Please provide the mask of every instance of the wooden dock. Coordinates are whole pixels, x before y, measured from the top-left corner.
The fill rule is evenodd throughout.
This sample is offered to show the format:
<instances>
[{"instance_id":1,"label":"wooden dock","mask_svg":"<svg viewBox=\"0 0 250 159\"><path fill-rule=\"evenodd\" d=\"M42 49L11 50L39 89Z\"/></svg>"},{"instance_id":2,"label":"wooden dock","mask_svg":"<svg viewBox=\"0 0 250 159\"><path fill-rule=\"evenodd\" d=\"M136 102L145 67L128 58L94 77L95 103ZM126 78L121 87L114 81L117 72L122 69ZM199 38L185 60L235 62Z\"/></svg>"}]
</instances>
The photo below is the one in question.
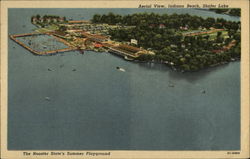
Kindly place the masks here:
<instances>
[{"instance_id":1,"label":"wooden dock","mask_svg":"<svg viewBox=\"0 0 250 159\"><path fill-rule=\"evenodd\" d=\"M74 51L78 49L75 48L66 48L62 49L53 50L49 51L41 52L40 51L41 55L46 55L55 54L61 52Z\"/></svg>"},{"instance_id":2,"label":"wooden dock","mask_svg":"<svg viewBox=\"0 0 250 159\"><path fill-rule=\"evenodd\" d=\"M20 45L34 54L39 55L43 55L39 52L34 50L23 43L16 39L16 37L21 37L23 36L15 35L10 35L10 38L14 41Z\"/></svg>"},{"instance_id":3,"label":"wooden dock","mask_svg":"<svg viewBox=\"0 0 250 159\"><path fill-rule=\"evenodd\" d=\"M40 35L44 35L41 33L24 33L26 34L22 34L10 35L14 38L21 37L29 36Z\"/></svg>"},{"instance_id":4,"label":"wooden dock","mask_svg":"<svg viewBox=\"0 0 250 159\"><path fill-rule=\"evenodd\" d=\"M70 47L72 47L70 43L69 43L65 40L61 38L50 32L49 32L45 33L45 34L53 37L59 41Z\"/></svg>"}]
</instances>

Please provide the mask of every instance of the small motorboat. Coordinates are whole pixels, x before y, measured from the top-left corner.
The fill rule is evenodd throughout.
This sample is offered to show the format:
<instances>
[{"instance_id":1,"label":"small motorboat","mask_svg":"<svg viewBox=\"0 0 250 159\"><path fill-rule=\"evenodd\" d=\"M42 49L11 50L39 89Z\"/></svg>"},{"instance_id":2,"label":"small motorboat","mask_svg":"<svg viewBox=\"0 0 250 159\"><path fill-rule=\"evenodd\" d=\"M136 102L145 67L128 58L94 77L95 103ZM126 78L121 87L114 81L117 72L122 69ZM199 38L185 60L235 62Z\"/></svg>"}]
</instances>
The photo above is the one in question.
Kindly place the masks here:
<instances>
[{"instance_id":1,"label":"small motorboat","mask_svg":"<svg viewBox=\"0 0 250 159\"><path fill-rule=\"evenodd\" d=\"M125 72L126 70L125 69L120 67L116 67L116 69L118 69L120 71Z\"/></svg>"},{"instance_id":2,"label":"small motorboat","mask_svg":"<svg viewBox=\"0 0 250 159\"><path fill-rule=\"evenodd\" d=\"M50 97L45 97L45 100L50 101Z\"/></svg>"},{"instance_id":3,"label":"small motorboat","mask_svg":"<svg viewBox=\"0 0 250 159\"><path fill-rule=\"evenodd\" d=\"M135 60L126 56L123 58L128 61L132 61Z\"/></svg>"},{"instance_id":4,"label":"small motorboat","mask_svg":"<svg viewBox=\"0 0 250 159\"><path fill-rule=\"evenodd\" d=\"M204 94L207 92L204 90L202 90L201 93Z\"/></svg>"},{"instance_id":5,"label":"small motorboat","mask_svg":"<svg viewBox=\"0 0 250 159\"><path fill-rule=\"evenodd\" d=\"M76 69L74 69L71 71L76 71Z\"/></svg>"},{"instance_id":6,"label":"small motorboat","mask_svg":"<svg viewBox=\"0 0 250 159\"><path fill-rule=\"evenodd\" d=\"M84 51L80 49L79 50L80 54L82 54L83 56L84 52Z\"/></svg>"},{"instance_id":7,"label":"small motorboat","mask_svg":"<svg viewBox=\"0 0 250 159\"><path fill-rule=\"evenodd\" d=\"M171 87L174 87L174 84L171 83L167 86Z\"/></svg>"},{"instance_id":8,"label":"small motorboat","mask_svg":"<svg viewBox=\"0 0 250 159\"><path fill-rule=\"evenodd\" d=\"M52 71L52 69L48 68L48 71Z\"/></svg>"}]
</instances>

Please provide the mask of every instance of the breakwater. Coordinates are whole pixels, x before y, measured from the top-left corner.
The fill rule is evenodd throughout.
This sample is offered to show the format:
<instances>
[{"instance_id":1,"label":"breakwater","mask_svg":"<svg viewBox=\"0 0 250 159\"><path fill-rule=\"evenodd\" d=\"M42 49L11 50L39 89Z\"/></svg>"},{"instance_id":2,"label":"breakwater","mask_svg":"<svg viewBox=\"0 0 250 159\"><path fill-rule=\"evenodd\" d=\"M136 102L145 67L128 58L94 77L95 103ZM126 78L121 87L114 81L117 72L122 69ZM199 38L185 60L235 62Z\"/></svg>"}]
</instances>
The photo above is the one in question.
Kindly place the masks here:
<instances>
[{"instance_id":1,"label":"breakwater","mask_svg":"<svg viewBox=\"0 0 250 159\"><path fill-rule=\"evenodd\" d=\"M30 33L22 34L10 35L10 38L17 43L23 47L28 50L32 53L36 55L50 55L55 54L60 52L64 52L77 50L78 49L72 46L66 41L65 40L53 35L54 34L47 32L49 33ZM41 35L47 35L52 37L56 39L57 41L62 43L66 45L68 47L66 48L62 48L53 50L43 51L38 51L29 46L23 42L17 39L23 37L35 36L39 36Z\"/></svg>"}]
</instances>

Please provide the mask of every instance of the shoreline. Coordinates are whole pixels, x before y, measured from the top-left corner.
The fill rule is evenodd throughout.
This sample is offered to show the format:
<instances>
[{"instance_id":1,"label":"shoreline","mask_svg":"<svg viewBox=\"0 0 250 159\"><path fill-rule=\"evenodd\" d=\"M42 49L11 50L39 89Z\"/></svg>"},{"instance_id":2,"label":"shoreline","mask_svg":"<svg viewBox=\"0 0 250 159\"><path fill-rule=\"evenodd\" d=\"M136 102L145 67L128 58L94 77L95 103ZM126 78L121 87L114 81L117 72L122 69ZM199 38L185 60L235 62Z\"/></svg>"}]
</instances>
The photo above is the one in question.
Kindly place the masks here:
<instances>
[{"instance_id":1,"label":"shoreline","mask_svg":"<svg viewBox=\"0 0 250 159\"><path fill-rule=\"evenodd\" d=\"M157 58L157 56L152 56L149 58L137 58L143 53L138 53L139 51L135 49L128 54L125 50L129 48L123 48L125 51L119 50L116 43L116 45L105 43L104 37L96 37L101 35L86 33L82 30L80 31L80 35L76 34L70 34L71 32L65 31L65 25L64 30L65 36L58 36L62 34L55 32L58 30L50 30L45 28L46 32L37 31L40 33L33 33L10 35L11 39L29 51L33 54L42 56L47 55L55 55L59 53L63 53L69 51L78 51L82 54L84 54L84 51L103 52L111 53L121 57L127 61L132 61L138 63L152 63L163 64L175 71L182 72L194 72L202 70L207 68L214 67L226 64L233 61L240 60L240 57L236 58L230 56L231 59L227 58L228 59L215 60L215 62L202 62L195 64L188 62L183 62L181 63L177 61L173 60L169 62L167 58ZM36 48L31 45L21 41L17 39L18 37L35 36L36 35L47 35L53 37L57 41L64 44L67 47L62 49L48 50L46 51L40 50L42 51L37 51ZM38 28L42 28L48 25L47 23L38 24L33 22L34 18L36 20L33 16L32 24ZM204 32L207 34L219 31L223 31L225 29L216 29ZM189 33L185 35L190 37L196 36L202 34L199 32L197 33ZM223 49L217 50L211 50L213 51L222 52L226 50L223 46ZM217 11L206 9L201 10L212 12L216 12ZM98 43L104 46L95 46L93 43ZM85 41L90 40L92 43L87 45ZM77 21L66 21L67 23L74 22L79 22ZM78 40L83 37L86 38L82 40ZM77 32L79 30L69 30ZM233 46L236 44L234 43L228 50ZM79 47L80 44L85 47ZM115 42L114 40L110 42ZM133 49L132 47L128 49ZM135 50L138 52L133 52ZM145 60L147 61L140 61Z\"/></svg>"},{"instance_id":2,"label":"shoreline","mask_svg":"<svg viewBox=\"0 0 250 159\"><path fill-rule=\"evenodd\" d=\"M136 60L130 62L139 63L155 64L163 64L172 70L176 72L186 73L187 72L197 72L211 68L216 68L214 67L222 66L228 64L232 62L239 62L241 61L240 58L235 58L233 61L232 59L228 62L223 62L219 63L209 66L205 67L201 69L196 70L192 70L186 71L188 70L183 70L168 64L164 61L160 62L162 61L142 61Z\"/></svg>"},{"instance_id":3,"label":"shoreline","mask_svg":"<svg viewBox=\"0 0 250 159\"><path fill-rule=\"evenodd\" d=\"M234 60L232 59L228 62L223 62L212 65L201 69L196 70L192 70L186 71L188 70L183 70L179 68L169 64L164 61L158 61L154 60L148 61L142 61L134 59L133 60L129 60L125 59L125 57L110 53L108 50L102 51L100 49L100 51L93 49L81 49L84 51L91 51L97 53L102 53L102 52L111 54L114 56L116 56L123 59L124 60L129 62L140 63L144 63L151 64L149 63L156 64L163 64L169 68L174 71L183 73L188 72L198 72L202 70L211 68L228 64L231 62L240 61L240 58L234 58ZM78 50L74 48L70 48L54 50L44 52L40 52L33 50L35 49L30 48L26 45L16 39L16 37L22 37L18 35L10 35L10 39L12 40L26 49L34 55L39 56L54 56L52 55L62 54L66 52L75 51L73 52L78 51ZM49 34L44 34L45 35L47 35L52 36ZM38 35L44 35L42 34L40 34ZM56 37L54 36L53 36L51 37ZM57 36L56 40L58 38ZM47 52L49 53L46 53Z\"/></svg>"},{"instance_id":4,"label":"shoreline","mask_svg":"<svg viewBox=\"0 0 250 159\"><path fill-rule=\"evenodd\" d=\"M127 60L124 58L122 58L122 57L115 54L113 54L109 52L105 51L102 51L98 52L100 51L90 50L85 50L87 51L91 51L97 53L105 53L110 54L124 60L128 62L137 63L137 64L141 63L148 64L160 64L164 65L172 70L176 72L186 73L187 72L197 72L211 68L213 68L221 66L232 63L233 62L240 62L241 60L241 58L234 58L229 60L231 61L226 62L222 62L209 66L205 67L201 69L195 70L188 70L190 71L183 70L171 65L167 64L166 61L153 61L155 60L147 61L142 61L134 59L135 60Z\"/></svg>"}]
</instances>

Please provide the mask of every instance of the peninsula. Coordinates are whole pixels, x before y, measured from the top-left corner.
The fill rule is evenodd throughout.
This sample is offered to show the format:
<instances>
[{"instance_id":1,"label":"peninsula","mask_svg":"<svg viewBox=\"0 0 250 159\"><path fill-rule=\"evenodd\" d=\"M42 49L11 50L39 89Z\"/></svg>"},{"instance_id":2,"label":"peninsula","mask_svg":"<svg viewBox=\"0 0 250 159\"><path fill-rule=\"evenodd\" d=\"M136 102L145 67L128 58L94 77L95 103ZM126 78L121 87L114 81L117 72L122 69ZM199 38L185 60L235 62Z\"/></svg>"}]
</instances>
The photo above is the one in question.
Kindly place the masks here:
<instances>
[{"instance_id":1,"label":"peninsula","mask_svg":"<svg viewBox=\"0 0 250 159\"><path fill-rule=\"evenodd\" d=\"M64 17L53 15L36 15L31 17L31 23L38 27L33 33L27 34L11 35L10 38L36 55L51 55L63 52L75 50L83 54L85 50L91 50L101 52L110 52L120 56L127 60L132 60L136 62L152 62L163 63L169 66L175 70L186 71L196 71L201 69L226 63L240 59L240 42L241 44L240 35L241 31L240 22L227 21L220 18L203 18L196 16L192 16L188 14L174 14L170 15L166 14L161 15L153 13L137 13L124 16L112 13L101 15L95 14L92 19L88 21L84 20L68 20ZM38 39L36 44L34 39ZM40 41L45 38L44 42Z\"/></svg>"}]
</instances>

